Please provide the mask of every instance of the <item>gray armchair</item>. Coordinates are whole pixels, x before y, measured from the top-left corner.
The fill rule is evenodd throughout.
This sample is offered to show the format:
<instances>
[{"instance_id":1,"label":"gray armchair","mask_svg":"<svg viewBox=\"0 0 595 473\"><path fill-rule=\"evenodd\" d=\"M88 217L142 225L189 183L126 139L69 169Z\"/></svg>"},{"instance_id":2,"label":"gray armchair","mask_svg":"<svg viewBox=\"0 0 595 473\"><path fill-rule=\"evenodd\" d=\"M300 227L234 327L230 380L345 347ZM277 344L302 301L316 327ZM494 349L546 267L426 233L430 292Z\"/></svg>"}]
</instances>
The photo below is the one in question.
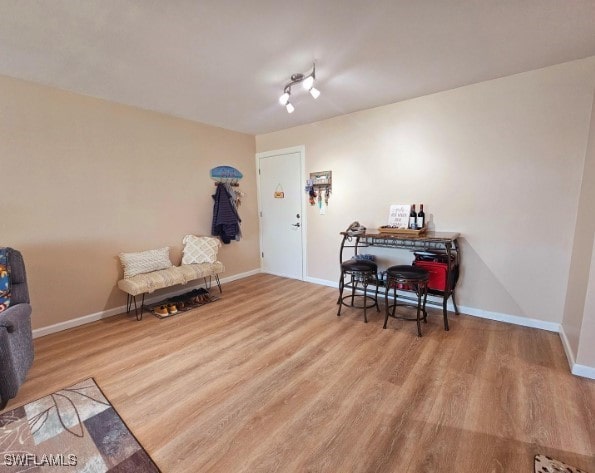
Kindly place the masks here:
<instances>
[{"instance_id":1,"label":"gray armchair","mask_svg":"<svg viewBox=\"0 0 595 473\"><path fill-rule=\"evenodd\" d=\"M0 314L0 410L3 410L9 400L15 397L20 386L24 381L27 373L32 364L34 356L31 325L31 310L24 262L20 252L11 248L7 248L7 261L10 273L11 289L10 306Z\"/></svg>"}]
</instances>

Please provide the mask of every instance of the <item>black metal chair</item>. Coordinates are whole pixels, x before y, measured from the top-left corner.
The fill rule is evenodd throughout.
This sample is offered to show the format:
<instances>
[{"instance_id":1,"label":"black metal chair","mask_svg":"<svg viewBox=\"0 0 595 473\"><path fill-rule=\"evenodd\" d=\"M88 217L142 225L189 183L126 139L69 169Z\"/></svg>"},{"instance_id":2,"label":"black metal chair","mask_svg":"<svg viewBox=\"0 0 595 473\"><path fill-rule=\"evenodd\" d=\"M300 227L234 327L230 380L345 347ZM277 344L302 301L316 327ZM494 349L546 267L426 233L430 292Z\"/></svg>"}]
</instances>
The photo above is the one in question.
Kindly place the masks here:
<instances>
[{"instance_id":1,"label":"black metal chair","mask_svg":"<svg viewBox=\"0 0 595 473\"><path fill-rule=\"evenodd\" d=\"M375 306L380 313L377 297L378 292L377 265L373 261L353 259L341 263L341 274L339 284L339 298L338 300L339 308L336 316L341 316L342 305L364 309L364 320L367 324L367 309ZM375 289L374 296L368 294L367 289L370 284L375 284ZM345 287L351 288L351 294L346 296L342 296ZM355 306L355 298L361 298L363 302L361 306ZM361 282L363 294L355 294L359 284ZM350 277L349 283L345 283L345 276ZM351 303L347 303L345 299L351 299Z\"/></svg>"},{"instance_id":2,"label":"black metal chair","mask_svg":"<svg viewBox=\"0 0 595 473\"><path fill-rule=\"evenodd\" d=\"M383 328L386 330L389 316L393 318L417 322L418 336L422 337L421 328L421 320L427 323L426 301L427 299L427 288L429 277L429 272L421 268L410 265L398 265L388 268L387 275L385 297L385 319ZM417 296L417 304L405 303L401 303L397 301L397 289L413 291ZM412 307L416 309L416 318L396 315L396 306L401 306ZM391 288L393 289L393 303L390 305L388 299Z\"/></svg>"}]
</instances>

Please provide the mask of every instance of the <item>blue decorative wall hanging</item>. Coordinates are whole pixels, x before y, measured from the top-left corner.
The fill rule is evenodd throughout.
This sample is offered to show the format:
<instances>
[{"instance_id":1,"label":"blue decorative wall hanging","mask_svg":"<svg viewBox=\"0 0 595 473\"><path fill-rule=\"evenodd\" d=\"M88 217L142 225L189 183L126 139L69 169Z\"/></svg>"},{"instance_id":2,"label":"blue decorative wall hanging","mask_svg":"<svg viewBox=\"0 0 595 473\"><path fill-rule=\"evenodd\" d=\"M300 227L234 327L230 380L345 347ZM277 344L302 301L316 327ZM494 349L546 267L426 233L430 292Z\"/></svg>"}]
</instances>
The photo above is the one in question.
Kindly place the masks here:
<instances>
[{"instance_id":1,"label":"blue decorative wall hanging","mask_svg":"<svg viewBox=\"0 0 595 473\"><path fill-rule=\"evenodd\" d=\"M239 181L243 178L243 174L235 168L230 166L218 166L210 170L210 178L217 182L226 183L235 186L239 185Z\"/></svg>"}]
</instances>

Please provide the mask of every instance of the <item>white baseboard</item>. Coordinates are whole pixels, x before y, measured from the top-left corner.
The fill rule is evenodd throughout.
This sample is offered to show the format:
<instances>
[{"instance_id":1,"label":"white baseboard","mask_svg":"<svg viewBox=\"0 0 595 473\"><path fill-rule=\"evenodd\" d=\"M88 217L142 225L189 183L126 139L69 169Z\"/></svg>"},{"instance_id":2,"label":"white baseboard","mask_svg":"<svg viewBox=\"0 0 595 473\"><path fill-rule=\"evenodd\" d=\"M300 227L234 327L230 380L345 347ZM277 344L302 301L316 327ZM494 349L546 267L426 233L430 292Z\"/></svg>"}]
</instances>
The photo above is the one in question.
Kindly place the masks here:
<instances>
[{"instance_id":1,"label":"white baseboard","mask_svg":"<svg viewBox=\"0 0 595 473\"><path fill-rule=\"evenodd\" d=\"M48 326L32 330L33 338L37 338L103 319L126 312L126 305L122 305L117 307L98 312ZM174 291L164 293L154 296L145 298L145 305L150 305L168 297L179 295L199 287L204 286L204 283L200 284L187 284ZM219 278L222 285L236 280L245 278L260 273L260 268L246 272L237 274L224 278Z\"/></svg>"},{"instance_id":2,"label":"white baseboard","mask_svg":"<svg viewBox=\"0 0 595 473\"><path fill-rule=\"evenodd\" d=\"M575 364L575 360L573 352L570 346L570 344L563 327L564 326L560 326L559 334L570 368L571 372Z\"/></svg>"},{"instance_id":3,"label":"white baseboard","mask_svg":"<svg viewBox=\"0 0 595 473\"><path fill-rule=\"evenodd\" d=\"M55 324L48 326L35 329L32 330L33 338L38 338L47 335L65 330L113 316L122 313L126 311L126 305L121 306L87 315Z\"/></svg>"},{"instance_id":4,"label":"white baseboard","mask_svg":"<svg viewBox=\"0 0 595 473\"><path fill-rule=\"evenodd\" d=\"M486 319L504 322L516 325L540 329L557 333L560 332L560 323L544 321L536 319L489 311L463 306L458 306L460 312L466 314ZM449 310L454 310L450 301L448 305Z\"/></svg>"},{"instance_id":5,"label":"white baseboard","mask_svg":"<svg viewBox=\"0 0 595 473\"><path fill-rule=\"evenodd\" d=\"M595 368L589 366L577 364L575 360L574 354L572 350L568 339L565 333L563 326L561 326L559 332L562 343L569 365L572 374L586 378L595 379Z\"/></svg>"},{"instance_id":6,"label":"white baseboard","mask_svg":"<svg viewBox=\"0 0 595 473\"><path fill-rule=\"evenodd\" d=\"M256 269L241 273L224 278L220 278L220 280L221 284L228 283L237 280L241 279L261 273L261 269L259 268L257 269Z\"/></svg>"},{"instance_id":7,"label":"white baseboard","mask_svg":"<svg viewBox=\"0 0 595 473\"><path fill-rule=\"evenodd\" d=\"M332 287L337 288L339 287L337 281L331 281L317 278L307 277L304 280L304 281L320 285Z\"/></svg>"},{"instance_id":8,"label":"white baseboard","mask_svg":"<svg viewBox=\"0 0 595 473\"><path fill-rule=\"evenodd\" d=\"M584 365L580 365L575 363L573 366L571 371L573 375L574 375L591 379L595 379L595 368Z\"/></svg>"}]
</instances>

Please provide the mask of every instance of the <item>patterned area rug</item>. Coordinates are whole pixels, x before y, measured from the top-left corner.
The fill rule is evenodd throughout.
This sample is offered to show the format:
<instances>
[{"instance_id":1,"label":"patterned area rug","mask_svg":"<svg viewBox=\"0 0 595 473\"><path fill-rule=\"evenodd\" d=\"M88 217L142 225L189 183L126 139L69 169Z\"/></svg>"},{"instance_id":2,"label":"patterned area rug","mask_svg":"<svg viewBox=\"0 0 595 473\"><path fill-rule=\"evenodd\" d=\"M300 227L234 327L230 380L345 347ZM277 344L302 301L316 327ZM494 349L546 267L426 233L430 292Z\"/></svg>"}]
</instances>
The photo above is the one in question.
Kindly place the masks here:
<instances>
[{"instance_id":1,"label":"patterned area rug","mask_svg":"<svg viewBox=\"0 0 595 473\"><path fill-rule=\"evenodd\" d=\"M60 390L38 400L4 413L0 414L0 472L83 472L87 473L114 472L138 473L143 472L160 472L158 468L127 427L93 380L89 378L70 387Z\"/></svg>"},{"instance_id":2,"label":"patterned area rug","mask_svg":"<svg viewBox=\"0 0 595 473\"><path fill-rule=\"evenodd\" d=\"M588 473L583 470L574 467L560 461L544 455L536 455L534 460L534 473L555 473L559 472L570 473Z\"/></svg>"}]
</instances>

